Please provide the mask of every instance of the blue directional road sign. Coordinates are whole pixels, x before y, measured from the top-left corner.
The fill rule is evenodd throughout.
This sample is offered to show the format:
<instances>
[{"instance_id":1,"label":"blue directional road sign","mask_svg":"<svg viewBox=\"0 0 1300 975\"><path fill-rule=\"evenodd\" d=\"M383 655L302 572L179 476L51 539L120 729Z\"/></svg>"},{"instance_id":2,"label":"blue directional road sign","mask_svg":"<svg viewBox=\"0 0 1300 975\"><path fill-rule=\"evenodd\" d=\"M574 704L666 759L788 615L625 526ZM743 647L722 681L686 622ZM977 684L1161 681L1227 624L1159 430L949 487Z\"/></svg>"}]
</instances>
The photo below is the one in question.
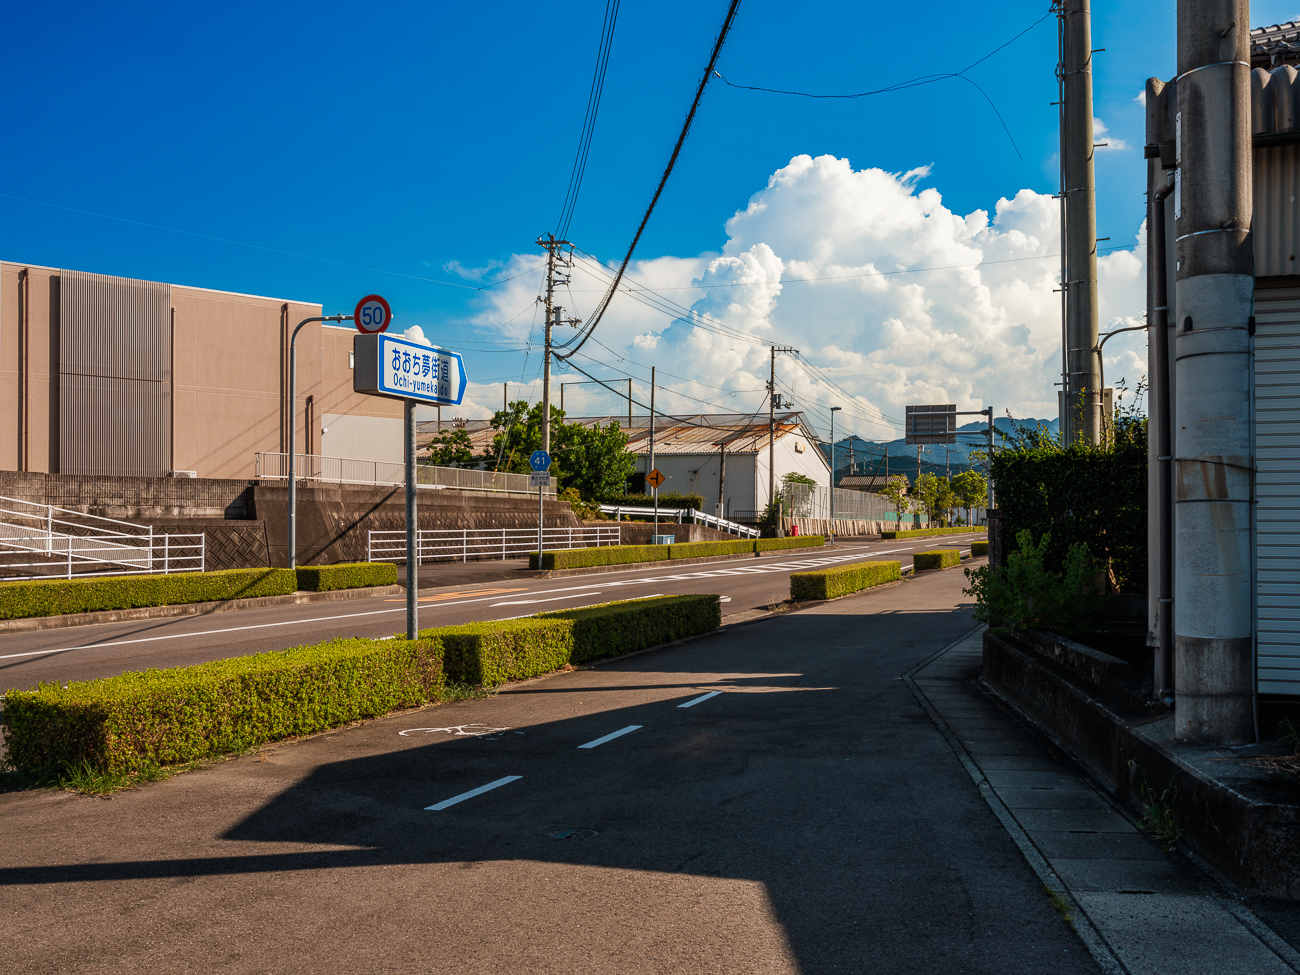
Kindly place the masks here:
<instances>
[{"instance_id":1,"label":"blue directional road sign","mask_svg":"<svg viewBox=\"0 0 1300 975\"><path fill-rule=\"evenodd\" d=\"M540 450L535 450L530 457L530 466L533 471L541 472L548 470L551 464L551 457L546 451Z\"/></svg>"}]
</instances>

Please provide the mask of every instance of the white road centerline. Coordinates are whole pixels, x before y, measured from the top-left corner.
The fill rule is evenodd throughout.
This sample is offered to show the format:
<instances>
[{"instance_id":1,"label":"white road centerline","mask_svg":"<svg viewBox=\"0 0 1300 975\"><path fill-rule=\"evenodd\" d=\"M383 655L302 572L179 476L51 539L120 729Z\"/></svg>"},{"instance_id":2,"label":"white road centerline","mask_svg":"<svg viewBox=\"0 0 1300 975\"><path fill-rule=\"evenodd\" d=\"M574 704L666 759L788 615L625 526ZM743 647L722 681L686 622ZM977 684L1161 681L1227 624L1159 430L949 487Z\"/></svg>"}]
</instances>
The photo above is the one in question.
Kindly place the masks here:
<instances>
[{"instance_id":1,"label":"white road centerline","mask_svg":"<svg viewBox=\"0 0 1300 975\"><path fill-rule=\"evenodd\" d=\"M577 746L582 749L592 749L617 738L644 727L640 725L631 725L624 728L582 745Z\"/></svg>"},{"instance_id":2,"label":"white road centerline","mask_svg":"<svg viewBox=\"0 0 1300 975\"><path fill-rule=\"evenodd\" d=\"M507 606L527 605L572 599L585 597L599 595L601 591L591 591L587 592L578 592L550 598L542 599L528 599L505 601L492 604L492 608Z\"/></svg>"},{"instance_id":3,"label":"white road centerline","mask_svg":"<svg viewBox=\"0 0 1300 975\"><path fill-rule=\"evenodd\" d=\"M684 703L677 705L678 708L688 708L705 701L722 693L721 691L712 691Z\"/></svg>"},{"instance_id":4,"label":"white road centerline","mask_svg":"<svg viewBox=\"0 0 1300 975\"><path fill-rule=\"evenodd\" d=\"M487 784L425 808L426 811L439 811L464 801L523 778L517 775L505 776Z\"/></svg>"}]
</instances>

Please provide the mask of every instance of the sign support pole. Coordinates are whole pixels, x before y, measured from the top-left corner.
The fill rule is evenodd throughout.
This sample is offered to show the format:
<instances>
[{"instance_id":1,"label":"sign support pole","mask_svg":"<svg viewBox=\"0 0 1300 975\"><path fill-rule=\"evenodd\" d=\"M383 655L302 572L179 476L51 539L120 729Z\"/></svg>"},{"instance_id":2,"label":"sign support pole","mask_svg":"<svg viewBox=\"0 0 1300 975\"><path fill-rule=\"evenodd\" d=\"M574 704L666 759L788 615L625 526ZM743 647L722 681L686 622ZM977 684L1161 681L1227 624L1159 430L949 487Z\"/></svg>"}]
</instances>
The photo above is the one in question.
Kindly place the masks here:
<instances>
[{"instance_id":1,"label":"sign support pole","mask_svg":"<svg viewBox=\"0 0 1300 975\"><path fill-rule=\"evenodd\" d=\"M656 470L655 457L655 367L651 366L651 373L649 454L649 466L651 471ZM658 536L659 510L658 486L654 485L654 522L653 535Z\"/></svg>"},{"instance_id":2,"label":"sign support pole","mask_svg":"<svg viewBox=\"0 0 1300 975\"><path fill-rule=\"evenodd\" d=\"M406 548L407 573L406 578L406 624L408 640L416 640L418 635L418 566L419 560L416 475L416 442L417 438L416 401L408 399L404 403L404 428L406 476L405 481L405 512L407 529Z\"/></svg>"},{"instance_id":3,"label":"sign support pole","mask_svg":"<svg viewBox=\"0 0 1300 975\"><path fill-rule=\"evenodd\" d=\"M542 569L543 535L544 514L543 497L543 488L539 485L538 489L539 509L538 536L538 568Z\"/></svg>"}]
</instances>

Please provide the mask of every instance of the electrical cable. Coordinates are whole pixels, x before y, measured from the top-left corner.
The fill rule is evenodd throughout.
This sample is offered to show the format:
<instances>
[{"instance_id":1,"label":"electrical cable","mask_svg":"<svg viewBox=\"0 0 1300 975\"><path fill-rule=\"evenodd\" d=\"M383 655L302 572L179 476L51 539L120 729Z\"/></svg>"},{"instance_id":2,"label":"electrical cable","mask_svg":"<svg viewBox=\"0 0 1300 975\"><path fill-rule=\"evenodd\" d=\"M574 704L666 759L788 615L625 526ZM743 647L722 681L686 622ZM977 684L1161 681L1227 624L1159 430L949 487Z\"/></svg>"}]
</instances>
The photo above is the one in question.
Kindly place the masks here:
<instances>
[{"instance_id":1,"label":"electrical cable","mask_svg":"<svg viewBox=\"0 0 1300 975\"><path fill-rule=\"evenodd\" d=\"M735 17L740 0L731 0L727 13L675 146L657 187L626 253L615 280L592 316L584 326L581 336L576 345L565 355L556 354L557 359L566 359L576 353L599 324L617 290L622 277L677 161L707 86L714 72L717 61Z\"/></svg>"},{"instance_id":2,"label":"electrical cable","mask_svg":"<svg viewBox=\"0 0 1300 975\"><path fill-rule=\"evenodd\" d=\"M586 113L569 183L558 224L557 236L562 239L566 237L573 216L584 175L600 104L619 7L620 0L606 0L606 9Z\"/></svg>"},{"instance_id":3,"label":"electrical cable","mask_svg":"<svg viewBox=\"0 0 1300 975\"><path fill-rule=\"evenodd\" d=\"M726 77L715 71L717 75L726 85L738 89L797 96L805 98L846 100L905 90L949 79L960 79L973 85L987 101L1002 126L1018 157L1023 158L1002 115L990 97L979 84L966 76L967 72L999 52L1056 13L1052 10L992 51L957 72L926 75L900 82L877 89L855 93L831 94L776 89L732 83Z\"/></svg>"}]
</instances>

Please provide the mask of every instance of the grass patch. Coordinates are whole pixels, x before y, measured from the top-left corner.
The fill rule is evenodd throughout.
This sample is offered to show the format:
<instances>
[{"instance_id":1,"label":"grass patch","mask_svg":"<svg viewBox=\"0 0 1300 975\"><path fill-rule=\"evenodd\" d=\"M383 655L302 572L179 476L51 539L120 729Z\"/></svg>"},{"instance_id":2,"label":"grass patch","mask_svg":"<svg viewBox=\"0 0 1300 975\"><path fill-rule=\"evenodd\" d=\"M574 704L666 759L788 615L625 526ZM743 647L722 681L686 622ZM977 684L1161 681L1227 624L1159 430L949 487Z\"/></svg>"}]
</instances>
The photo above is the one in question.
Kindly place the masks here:
<instances>
[{"instance_id":1,"label":"grass patch","mask_svg":"<svg viewBox=\"0 0 1300 975\"><path fill-rule=\"evenodd\" d=\"M950 528L941 528L906 530L882 531L882 539L890 540L921 537L937 536L953 534L967 534L988 531L983 527L954 527Z\"/></svg>"},{"instance_id":2,"label":"grass patch","mask_svg":"<svg viewBox=\"0 0 1300 975\"><path fill-rule=\"evenodd\" d=\"M754 540L754 551L759 553L763 552L789 549L824 546L825 542L824 536L791 536L783 538L762 538Z\"/></svg>"},{"instance_id":3,"label":"grass patch","mask_svg":"<svg viewBox=\"0 0 1300 975\"><path fill-rule=\"evenodd\" d=\"M940 549L915 553L913 557L913 567L915 572L948 568L960 564L960 549Z\"/></svg>"},{"instance_id":4,"label":"grass patch","mask_svg":"<svg viewBox=\"0 0 1300 975\"><path fill-rule=\"evenodd\" d=\"M806 572L792 573L790 577L790 599L795 600L830 599L901 579L901 564L897 561L873 561Z\"/></svg>"}]
</instances>

